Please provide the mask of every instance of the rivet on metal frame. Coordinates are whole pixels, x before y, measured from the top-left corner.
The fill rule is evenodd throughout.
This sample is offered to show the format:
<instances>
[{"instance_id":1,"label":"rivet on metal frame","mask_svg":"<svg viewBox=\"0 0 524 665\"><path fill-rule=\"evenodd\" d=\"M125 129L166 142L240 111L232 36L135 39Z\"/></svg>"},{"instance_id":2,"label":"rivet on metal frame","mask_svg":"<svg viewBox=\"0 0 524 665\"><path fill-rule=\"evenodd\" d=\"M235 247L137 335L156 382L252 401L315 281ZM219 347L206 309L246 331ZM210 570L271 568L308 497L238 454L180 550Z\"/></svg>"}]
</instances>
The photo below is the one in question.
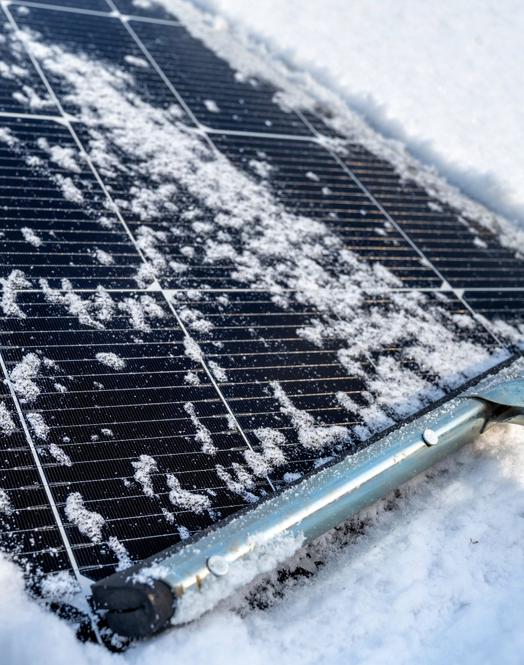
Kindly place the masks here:
<instances>
[{"instance_id":1,"label":"rivet on metal frame","mask_svg":"<svg viewBox=\"0 0 524 665\"><path fill-rule=\"evenodd\" d=\"M207 561L207 566L210 572L216 576L220 577L226 575L229 570L229 564L227 560L223 557L216 555L212 555Z\"/></svg>"},{"instance_id":2,"label":"rivet on metal frame","mask_svg":"<svg viewBox=\"0 0 524 665\"><path fill-rule=\"evenodd\" d=\"M430 429L425 429L422 435L422 437L427 446L433 446L439 443L439 439L438 435L434 430Z\"/></svg>"}]
</instances>

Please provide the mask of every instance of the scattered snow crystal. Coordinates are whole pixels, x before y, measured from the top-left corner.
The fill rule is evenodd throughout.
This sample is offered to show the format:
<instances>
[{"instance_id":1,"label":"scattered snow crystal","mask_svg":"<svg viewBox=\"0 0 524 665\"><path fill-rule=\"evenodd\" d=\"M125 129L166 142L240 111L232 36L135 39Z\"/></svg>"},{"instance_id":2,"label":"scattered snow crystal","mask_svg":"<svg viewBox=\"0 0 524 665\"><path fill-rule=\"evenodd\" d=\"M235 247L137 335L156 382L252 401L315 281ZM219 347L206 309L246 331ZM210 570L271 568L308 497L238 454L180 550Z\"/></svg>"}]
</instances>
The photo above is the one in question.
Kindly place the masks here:
<instances>
[{"instance_id":1,"label":"scattered snow crystal","mask_svg":"<svg viewBox=\"0 0 524 665\"><path fill-rule=\"evenodd\" d=\"M2 286L2 295L1 306L5 315L8 316L15 316L21 318L26 318L25 314L16 303L16 290L31 287L31 283L26 279L24 273L19 270L13 270L7 278L0 278L0 283Z\"/></svg>"},{"instance_id":2,"label":"scattered snow crystal","mask_svg":"<svg viewBox=\"0 0 524 665\"><path fill-rule=\"evenodd\" d=\"M52 602L63 602L71 601L81 590L80 586L76 578L67 571L61 571L57 573L46 575L40 583L40 590L43 598Z\"/></svg>"},{"instance_id":3,"label":"scattered snow crystal","mask_svg":"<svg viewBox=\"0 0 524 665\"><path fill-rule=\"evenodd\" d=\"M167 482L169 489L170 487L169 499L172 504L186 510L192 511L198 514L211 507L211 502L207 496L186 490L182 488L177 478L173 475L167 475Z\"/></svg>"},{"instance_id":4,"label":"scattered snow crystal","mask_svg":"<svg viewBox=\"0 0 524 665\"><path fill-rule=\"evenodd\" d=\"M117 557L118 563L116 567L116 571L121 571L126 569L130 567L133 563L126 548L116 537L110 536L107 542L110 548L114 553Z\"/></svg>"},{"instance_id":5,"label":"scattered snow crystal","mask_svg":"<svg viewBox=\"0 0 524 665\"><path fill-rule=\"evenodd\" d=\"M16 426L13 420L11 413L3 401L0 404L0 430L4 436L9 436L16 430Z\"/></svg>"},{"instance_id":6,"label":"scattered snow crystal","mask_svg":"<svg viewBox=\"0 0 524 665\"><path fill-rule=\"evenodd\" d=\"M125 368L126 364L125 360L120 357L116 354L112 352L101 352L96 355L96 359L101 363L115 370L121 370Z\"/></svg>"},{"instance_id":7,"label":"scattered snow crystal","mask_svg":"<svg viewBox=\"0 0 524 665\"><path fill-rule=\"evenodd\" d=\"M219 366L215 361L209 361L208 364L212 372L216 379L220 382L227 382L227 375L224 369Z\"/></svg>"},{"instance_id":8,"label":"scattered snow crystal","mask_svg":"<svg viewBox=\"0 0 524 665\"><path fill-rule=\"evenodd\" d=\"M42 239L31 229L27 227L21 228L21 232L25 240L29 243L36 247L40 247L43 243Z\"/></svg>"},{"instance_id":9,"label":"scattered snow crystal","mask_svg":"<svg viewBox=\"0 0 524 665\"><path fill-rule=\"evenodd\" d=\"M255 485L253 477L241 466L236 462L232 464L232 469L235 474L236 480L222 465L217 464L215 468L218 476L225 484L228 490L239 495L247 501L252 503L257 501L257 497L247 490L253 488Z\"/></svg>"},{"instance_id":10,"label":"scattered snow crystal","mask_svg":"<svg viewBox=\"0 0 524 665\"><path fill-rule=\"evenodd\" d=\"M13 509L10 498L7 493L4 489L0 488L0 513L9 516L13 513Z\"/></svg>"},{"instance_id":11,"label":"scattered snow crystal","mask_svg":"<svg viewBox=\"0 0 524 665\"><path fill-rule=\"evenodd\" d=\"M102 324L91 316L90 311L93 307L93 303L88 300L83 300L79 294L74 292L73 286L67 278L62 280L62 292L51 288L46 279L41 279L39 283L46 299L50 302L66 306L70 314L77 317L80 323L99 329L105 329Z\"/></svg>"},{"instance_id":12,"label":"scattered snow crystal","mask_svg":"<svg viewBox=\"0 0 524 665\"><path fill-rule=\"evenodd\" d=\"M28 353L22 359L13 369L10 374L10 379L15 391L20 398L22 402L27 402L34 401L40 393L40 389L34 380L38 377L41 365L41 359L34 353Z\"/></svg>"},{"instance_id":13,"label":"scattered snow crystal","mask_svg":"<svg viewBox=\"0 0 524 665\"><path fill-rule=\"evenodd\" d=\"M124 58L125 61L130 64L139 67L144 68L148 68L149 64L145 59L131 55L126 55Z\"/></svg>"},{"instance_id":14,"label":"scattered snow crystal","mask_svg":"<svg viewBox=\"0 0 524 665\"><path fill-rule=\"evenodd\" d=\"M48 447L49 452L61 465L70 467L72 466L72 462L70 458L59 446L54 443L50 443Z\"/></svg>"},{"instance_id":15,"label":"scattered snow crystal","mask_svg":"<svg viewBox=\"0 0 524 665\"><path fill-rule=\"evenodd\" d=\"M113 265L114 261L113 257L108 253L102 249L96 248L95 251L95 256L99 263L106 266Z\"/></svg>"},{"instance_id":16,"label":"scattered snow crystal","mask_svg":"<svg viewBox=\"0 0 524 665\"><path fill-rule=\"evenodd\" d=\"M188 371L184 377L184 382L188 384L193 386L197 386L201 384L199 376L195 373L194 372Z\"/></svg>"},{"instance_id":17,"label":"scattered snow crystal","mask_svg":"<svg viewBox=\"0 0 524 665\"><path fill-rule=\"evenodd\" d=\"M217 451L217 449L213 442L210 431L201 423L196 414L194 406L191 402L187 402L184 406L185 411L190 416L191 420L197 431L195 438L202 446L202 452L209 455L214 455Z\"/></svg>"},{"instance_id":18,"label":"scattered snow crystal","mask_svg":"<svg viewBox=\"0 0 524 665\"><path fill-rule=\"evenodd\" d=\"M263 451L262 454L251 450L244 451L244 457L256 476L266 476L272 469L285 463L286 459L284 454L280 447L286 444L286 440L283 434L276 430L269 428L258 428L254 433L261 442Z\"/></svg>"},{"instance_id":19,"label":"scattered snow crystal","mask_svg":"<svg viewBox=\"0 0 524 665\"><path fill-rule=\"evenodd\" d=\"M45 421L44 417L39 413L31 412L26 414L26 416L31 426L31 428L36 437L42 440L46 441L49 433L50 432L50 428ZM62 451L56 446L56 447L61 455ZM68 465L69 466L71 465L70 460Z\"/></svg>"},{"instance_id":20,"label":"scattered snow crystal","mask_svg":"<svg viewBox=\"0 0 524 665\"><path fill-rule=\"evenodd\" d=\"M278 382L274 381L269 384L273 390L275 398L279 401L281 412L288 416L297 430L299 442L306 448L317 449L342 441L346 441L350 438L348 431L345 427L317 425L314 418L310 414L295 407Z\"/></svg>"},{"instance_id":21,"label":"scattered snow crystal","mask_svg":"<svg viewBox=\"0 0 524 665\"><path fill-rule=\"evenodd\" d=\"M102 542L102 529L105 523L105 519L99 514L85 508L82 495L78 492L74 492L67 497L65 509L65 513L69 521L77 527L81 533L90 539L94 543L98 543Z\"/></svg>"},{"instance_id":22,"label":"scattered snow crystal","mask_svg":"<svg viewBox=\"0 0 524 665\"><path fill-rule=\"evenodd\" d=\"M218 106L214 100L212 100L206 99L208 100L204 100L204 104L209 112L215 113L219 113L221 111L220 110Z\"/></svg>"},{"instance_id":23,"label":"scattered snow crystal","mask_svg":"<svg viewBox=\"0 0 524 665\"><path fill-rule=\"evenodd\" d=\"M185 354L195 362L203 362L203 353L198 343L190 337L185 337L184 340Z\"/></svg>"},{"instance_id":24,"label":"scattered snow crystal","mask_svg":"<svg viewBox=\"0 0 524 665\"><path fill-rule=\"evenodd\" d=\"M145 495L150 497L154 497L154 491L151 474L157 472L158 470L157 462L151 456L142 454L137 462L132 462L132 465L135 469L134 479L140 484Z\"/></svg>"}]
</instances>

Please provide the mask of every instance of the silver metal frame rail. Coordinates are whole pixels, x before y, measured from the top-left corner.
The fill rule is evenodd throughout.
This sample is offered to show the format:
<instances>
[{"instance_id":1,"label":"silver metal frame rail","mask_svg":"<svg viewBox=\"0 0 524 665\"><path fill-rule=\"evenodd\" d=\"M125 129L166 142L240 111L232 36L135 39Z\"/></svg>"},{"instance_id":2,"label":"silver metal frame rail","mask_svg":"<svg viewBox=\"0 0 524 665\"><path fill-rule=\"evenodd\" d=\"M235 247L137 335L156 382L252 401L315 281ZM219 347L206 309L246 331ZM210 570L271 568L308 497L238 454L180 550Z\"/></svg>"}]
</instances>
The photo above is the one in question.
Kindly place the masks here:
<instances>
[{"instance_id":1,"label":"silver metal frame rail","mask_svg":"<svg viewBox=\"0 0 524 665\"><path fill-rule=\"evenodd\" d=\"M440 402L436 407L419 415L357 452L350 453L282 491L206 531L124 571L97 582L92 588L94 604L103 613L110 628L118 634L133 637L148 637L170 625L184 623L194 619L261 573L272 569L299 549L471 441L492 425L502 422L524 424L524 362L520 357L495 368L473 387Z\"/></svg>"}]
</instances>

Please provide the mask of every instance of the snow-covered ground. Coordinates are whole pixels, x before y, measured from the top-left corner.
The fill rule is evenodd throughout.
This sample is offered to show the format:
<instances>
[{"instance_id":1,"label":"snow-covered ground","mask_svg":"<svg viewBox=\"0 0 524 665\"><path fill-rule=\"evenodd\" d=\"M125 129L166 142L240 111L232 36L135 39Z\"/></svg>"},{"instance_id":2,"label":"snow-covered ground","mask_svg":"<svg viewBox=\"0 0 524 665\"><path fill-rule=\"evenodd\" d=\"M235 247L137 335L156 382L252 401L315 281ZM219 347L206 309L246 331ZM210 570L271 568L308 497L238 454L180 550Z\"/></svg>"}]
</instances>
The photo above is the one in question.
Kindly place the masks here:
<instances>
[{"instance_id":1,"label":"snow-covered ground","mask_svg":"<svg viewBox=\"0 0 524 665\"><path fill-rule=\"evenodd\" d=\"M310 551L325 564L313 578L299 580L265 610L249 610L242 592L190 626L181 627L121 655L112 655L96 646L80 644L69 627L25 596L20 574L13 565L0 560L0 660L6 664L47 663L125 663L161 665L177 661L192 665L216 663L364 663L521 662L524 649L522 596L524 589L523 543L524 531L524 430L511 426L497 428L402 489L399 496L389 497L354 519L348 534L333 531ZM404 141L420 159L436 166L451 181L520 224L524 222L524 168L519 149L524 139L524 93L518 79L524 63L520 42L524 20L524 8L511 0L495 3L466 0L418 3L414 0L344 3L340 0L257 0L216 0L205 5L266 43L271 58L281 58L336 91L380 130Z\"/></svg>"}]
</instances>

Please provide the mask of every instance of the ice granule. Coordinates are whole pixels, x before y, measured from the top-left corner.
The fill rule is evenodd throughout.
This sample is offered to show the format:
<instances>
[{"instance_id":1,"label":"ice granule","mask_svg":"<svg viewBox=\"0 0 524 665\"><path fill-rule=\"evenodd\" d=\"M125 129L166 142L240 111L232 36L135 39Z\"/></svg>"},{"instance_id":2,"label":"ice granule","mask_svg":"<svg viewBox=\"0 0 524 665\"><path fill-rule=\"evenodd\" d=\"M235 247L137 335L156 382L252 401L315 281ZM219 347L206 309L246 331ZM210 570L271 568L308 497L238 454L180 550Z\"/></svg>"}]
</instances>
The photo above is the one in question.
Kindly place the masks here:
<instances>
[{"instance_id":1,"label":"ice granule","mask_svg":"<svg viewBox=\"0 0 524 665\"><path fill-rule=\"evenodd\" d=\"M127 366L125 360L120 357L116 354L112 352L101 352L96 355L96 359L101 363L117 371L122 370Z\"/></svg>"}]
</instances>

